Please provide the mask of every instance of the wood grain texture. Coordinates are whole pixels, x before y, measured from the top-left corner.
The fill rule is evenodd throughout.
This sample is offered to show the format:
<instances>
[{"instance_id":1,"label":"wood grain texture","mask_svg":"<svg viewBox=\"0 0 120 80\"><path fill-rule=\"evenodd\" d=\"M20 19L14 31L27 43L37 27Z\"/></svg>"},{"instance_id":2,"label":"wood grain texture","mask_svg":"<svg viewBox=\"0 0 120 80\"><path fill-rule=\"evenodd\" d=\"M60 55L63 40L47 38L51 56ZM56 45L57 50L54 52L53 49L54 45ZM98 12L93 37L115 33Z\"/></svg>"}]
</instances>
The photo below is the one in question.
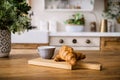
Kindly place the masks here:
<instances>
[{"instance_id":1,"label":"wood grain texture","mask_svg":"<svg viewBox=\"0 0 120 80\"><path fill-rule=\"evenodd\" d=\"M34 59L35 58L39 58L39 56L36 49L12 49L11 53L9 58L0 58L0 80L120 80L120 52L105 52L87 51L82 52L87 55L85 61L94 61L99 62L103 65L103 69L102 71L81 69L79 70L69 70L53 68L40 66L36 66L30 65L28 64L28 60Z\"/></svg>"},{"instance_id":2,"label":"wood grain texture","mask_svg":"<svg viewBox=\"0 0 120 80\"><path fill-rule=\"evenodd\" d=\"M120 37L102 37L101 40L101 51L120 51Z\"/></svg>"},{"instance_id":3,"label":"wood grain texture","mask_svg":"<svg viewBox=\"0 0 120 80\"><path fill-rule=\"evenodd\" d=\"M12 48L15 49L37 49L38 46L47 46L49 44L41 44L43 43L39 44L35 43L37 44L33 43L12 43Z\"/></svg>"},{"instance_id":4,"label":"wood grain texture","mask_svg":"<svg viewBox=\"0 0 120 80\"><path fill-rule=\"evenodd\" d=\"M68 63L64 61L60 62L57 62L51 59L52 60L48 59L36 58L35 59L29 60L28 59L28 64L30 64L40 66L44 66L56 68L66 69L70 70L81 69L88 69L101 70L102 69L102 65L99 63L94 61L90 62L92 61L87 62L89 61L85 62L87 61L78 61L76 65L73 66Z\"/></svg>"},{"instance_id":5,"label":"wood grain texture","mask_svg":"<svg viewBox=\"0 0 120 80\"><path fill-rule=\"evenodd\" d=\"M41 66L45 66L50 67L59 68L72 70L72 66L67 63L63 62L57 62L53 60L44 59L40 58L34 58L36 59L29 60L28 63L29 64Z\"/></svg>"}]
</instances>

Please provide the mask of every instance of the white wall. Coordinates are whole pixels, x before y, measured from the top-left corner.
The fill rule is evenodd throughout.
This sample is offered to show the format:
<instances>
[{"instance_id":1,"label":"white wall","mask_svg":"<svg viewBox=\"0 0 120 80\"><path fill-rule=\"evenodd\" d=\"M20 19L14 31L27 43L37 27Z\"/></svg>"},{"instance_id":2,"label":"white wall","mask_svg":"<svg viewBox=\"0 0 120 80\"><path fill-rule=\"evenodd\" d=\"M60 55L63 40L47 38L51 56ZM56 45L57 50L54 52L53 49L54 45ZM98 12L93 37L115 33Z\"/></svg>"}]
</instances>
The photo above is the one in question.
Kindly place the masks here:
<instances>
[{"instance_id":1,"label":"white wall","mask_svg":"<svg viewBox=\"0 0 120 80\"><path fill-rule=\"evenodd\" d=\"M70 12L64 11L59 12L61 11L44 11L44 0L32 0L32 9L34 13L34 16L32 16L32 25L36 25L37 24L38 26L41 20L44 21L54 20L58 22L58 31L65 31L65 28L64 21L73 14L75 13L79 13L78 12L68 11ZM86 22L85 31L89 31L90 29L89 23L92 21L96 21L97 21L97 28L99 32L100 20L101 22L102 18L101 14L104 8L104 0L95 0L95 8L93 12L82 12L85 16ZM116 22L116 31L119 31L120 33L120 24L117 24ZM97 19L98 20L96 20L95 16L96 14Z\"/></svg>"}]
</instances>

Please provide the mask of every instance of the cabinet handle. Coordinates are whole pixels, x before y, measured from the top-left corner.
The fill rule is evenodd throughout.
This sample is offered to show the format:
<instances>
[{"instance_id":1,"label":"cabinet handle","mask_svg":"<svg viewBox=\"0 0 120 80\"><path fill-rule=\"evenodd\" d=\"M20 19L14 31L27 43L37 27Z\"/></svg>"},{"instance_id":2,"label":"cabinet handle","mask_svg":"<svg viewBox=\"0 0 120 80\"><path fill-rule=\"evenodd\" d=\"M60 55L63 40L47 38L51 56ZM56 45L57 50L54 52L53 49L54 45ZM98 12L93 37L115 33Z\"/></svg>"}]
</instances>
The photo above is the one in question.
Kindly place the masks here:
<instances>
[{"instance_id":1,"label":"cabinet handle","mask_svg":"<svg viewBox=\"0 0 120 80\"><path fill-rule=\"evenodd\" d=\"M64 43L64 41L65 40L61 39L60 38L59 43Z\"/></svg>"},{"instance_id":2,"label":"cabinet handle","mask_svg":"<svg viewBox=\"0 0 120 80\"><path fill-rule=\"evenodd\" d=\"M87 41L86 39L86 43L89 44L92 42L88 39Z\"/></svg>"},{"instance_id":3,"label":"cabinet handle","mask_svg":"<svg viewBox=\"0 0 120 80\"><path fill-rule=\"evenodd\" d=\"M74 39L72 41L74 44L78 42L76 41L78 40Z\"/></svg>"}]
</instances>

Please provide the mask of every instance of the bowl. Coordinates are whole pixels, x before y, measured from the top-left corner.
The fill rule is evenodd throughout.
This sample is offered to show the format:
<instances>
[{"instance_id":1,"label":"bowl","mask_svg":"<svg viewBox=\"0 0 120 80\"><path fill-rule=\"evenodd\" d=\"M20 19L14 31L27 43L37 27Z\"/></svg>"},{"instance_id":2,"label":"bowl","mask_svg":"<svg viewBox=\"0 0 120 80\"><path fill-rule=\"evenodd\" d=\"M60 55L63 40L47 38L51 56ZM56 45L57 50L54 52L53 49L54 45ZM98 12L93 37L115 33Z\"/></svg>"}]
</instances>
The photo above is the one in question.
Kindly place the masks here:
<instances>
[{"instance_id":1,"label":"bowl","mask_svg":"<svg viewBox=\"0 0 120 80\"><path fill-rule=\"evenodd\" d=\"M53 55L54 55L55 47L53 46L40 46L42 47L38 47L38 53L41 58L46 59L52 59Z\"/></svg>"}]
</instances>

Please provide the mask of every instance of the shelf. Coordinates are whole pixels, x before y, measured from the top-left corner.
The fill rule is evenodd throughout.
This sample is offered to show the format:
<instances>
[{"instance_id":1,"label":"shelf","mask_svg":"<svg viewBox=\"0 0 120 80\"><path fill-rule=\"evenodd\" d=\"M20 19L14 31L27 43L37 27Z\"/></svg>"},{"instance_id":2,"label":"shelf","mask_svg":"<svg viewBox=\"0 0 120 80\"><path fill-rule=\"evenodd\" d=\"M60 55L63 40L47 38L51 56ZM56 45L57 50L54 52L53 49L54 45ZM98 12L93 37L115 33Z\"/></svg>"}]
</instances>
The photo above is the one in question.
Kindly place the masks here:
<instances>
[{"instance_id":1,"label":"shelf","mask_svg":"<svg viewBox=\"0 0 120 80\"><path fill-rule=\"evenodd\" d=\"M87 11L93 11L89 9L45 9L45 11L84 11L82 12Z\"/></svg>"},{"instance_id":2,"label":"shelf","mask_svg":"<svg viewBox=\"0 0 120 80\"><path fill-rule=\"evenodd\" d=\"M94 10L94 6L95 0L44 0L44 10L47 11L93 11Z\"/></svg>"},{"instance_id":3,"label":"shelf","mask_svg":"<svg viewBox=\"0 0 120 80\"><path fill-rule=\"evenodd\" d=\"M50 34L49 32L49 36L87 36L91 37L89 36L94 37L92 36L101 37L120 37L120 32L59 32L53 33L55 32L51 32Z\"/></svg>"}]
</instances>

